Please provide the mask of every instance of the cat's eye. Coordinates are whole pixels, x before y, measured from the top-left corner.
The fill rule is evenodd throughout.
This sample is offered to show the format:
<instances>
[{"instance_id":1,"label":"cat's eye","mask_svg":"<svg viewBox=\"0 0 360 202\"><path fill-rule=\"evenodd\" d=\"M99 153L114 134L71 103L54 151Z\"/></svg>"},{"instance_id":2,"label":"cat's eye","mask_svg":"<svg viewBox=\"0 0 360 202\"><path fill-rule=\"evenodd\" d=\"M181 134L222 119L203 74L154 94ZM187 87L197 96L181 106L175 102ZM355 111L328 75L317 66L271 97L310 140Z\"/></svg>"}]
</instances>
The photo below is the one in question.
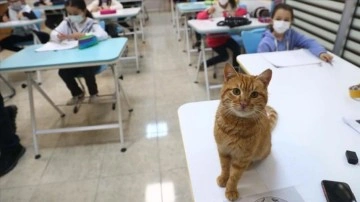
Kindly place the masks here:
<instances>
[{"instance_id":1,"label":"cat's eye","mask_svg":"<svg viewBox=\"0 0 360 202\"><path fill-rule=\"evenodd\" d=\"M232 91L233 94L236 95L240 95L240 89L236 88L235 87Z\"/></svg>"},{"instance_id":2,"label":"cat's eye","mask_svg":"<svg viewBox=\"0 0 360 202\"><path fill-rule=\"evenodd\" d=\"M252 92L250 96L252 97L250 98L254 98L258 97L259 93L255 91L253 92Z\"/></svg>"}]
</instances>

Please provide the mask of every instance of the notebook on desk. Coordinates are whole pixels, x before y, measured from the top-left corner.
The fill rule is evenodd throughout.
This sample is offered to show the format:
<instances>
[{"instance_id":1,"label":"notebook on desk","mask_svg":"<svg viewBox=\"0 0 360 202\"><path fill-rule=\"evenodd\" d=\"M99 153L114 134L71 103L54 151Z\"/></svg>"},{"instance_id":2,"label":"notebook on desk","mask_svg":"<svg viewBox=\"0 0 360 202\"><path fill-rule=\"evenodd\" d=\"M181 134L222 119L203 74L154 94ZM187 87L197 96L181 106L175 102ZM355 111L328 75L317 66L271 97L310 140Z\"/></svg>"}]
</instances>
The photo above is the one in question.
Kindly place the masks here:
<instances>
[{"instance_id":1,"label":"notebook on desk","mask_svg":"<svg viewBox=\"0 0 360 202\"><path fill-rule=\"evenodd\" d=\"M343 119L344 123L345 123L359 133L360 133L360 118L356 119L357 118L347 117L343 117Z\"/></svg>"},{"instance_id":2,"label":"notebook on desk","mask_svg":"<svg viewBox=\"0 0 360 202\"><path fill-rule=\"evenodd\" d=\"M321 65L321 60L317 57L312 54L307 50L302 49L298 49L298 50L285 51L268 53L269 54L264 54L263 57L275 67L279 68L288 67L304 66L308 65L312 65L316 64Z\"/></svg>"},{"instance_id":3,"label":"notebook on desk","mask_svg":"<svg viewBox=\"0 0 360 202\"><path fill-rule=\"evenodd\" d=\"M78 41L67 41L67 40L59 43L57 42L50 41L45 44L36 50L38 52L46 51L50 51L65 50L75 48L78 46Z\"/></svg>"}]
</instances>

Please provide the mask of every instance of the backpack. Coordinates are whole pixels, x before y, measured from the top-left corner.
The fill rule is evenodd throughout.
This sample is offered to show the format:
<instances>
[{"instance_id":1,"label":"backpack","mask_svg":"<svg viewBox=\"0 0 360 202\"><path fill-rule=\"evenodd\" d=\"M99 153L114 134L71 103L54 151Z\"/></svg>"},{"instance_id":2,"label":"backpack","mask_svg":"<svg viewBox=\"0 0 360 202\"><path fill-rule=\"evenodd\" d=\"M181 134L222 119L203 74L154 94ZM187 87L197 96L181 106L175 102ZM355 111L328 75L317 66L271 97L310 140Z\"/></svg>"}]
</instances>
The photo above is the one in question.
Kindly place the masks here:
<instances>
[{"instance_id":1,"label":"backpack","mask_svg":"<svg viewBox=\"0 0 360 202\"><path fill-rule=\"evenodd\" d=\"M240 17L225 17L225 19L224 20L217 23L217 26L229 26L231 28L235 27L240 26L251 24L251 22L248 18Z\"/></svg>"}]
</instances>

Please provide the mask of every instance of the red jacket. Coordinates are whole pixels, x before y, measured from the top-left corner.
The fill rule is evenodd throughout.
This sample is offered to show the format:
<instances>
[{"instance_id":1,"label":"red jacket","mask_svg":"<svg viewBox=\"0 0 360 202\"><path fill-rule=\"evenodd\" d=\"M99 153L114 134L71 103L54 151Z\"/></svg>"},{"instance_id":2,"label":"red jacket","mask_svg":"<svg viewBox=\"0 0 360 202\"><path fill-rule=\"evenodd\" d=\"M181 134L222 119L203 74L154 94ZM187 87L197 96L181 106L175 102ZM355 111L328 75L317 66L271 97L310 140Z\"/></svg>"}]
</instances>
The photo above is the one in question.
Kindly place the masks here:
<instances>
[{"instance_id":1,"label":"red jacket","mask_svg":"<svg viewBox=\"0 0 360 202\"><path fill-rule=\"evenodd\" d=\"M207 45L212 48L220 46L226 43L230 37L230 35L226 34L222 35L207 35L206 40ZM209 19L209 15L206 10L203 11L198 13L197 15L197 19ZM246 15L247 12L246 9L240 8L238 8L235 13L235 16L242 16ZM228 12L223 12L223 16L226 17L226 13Z\"/></svg>"}]
</instances>

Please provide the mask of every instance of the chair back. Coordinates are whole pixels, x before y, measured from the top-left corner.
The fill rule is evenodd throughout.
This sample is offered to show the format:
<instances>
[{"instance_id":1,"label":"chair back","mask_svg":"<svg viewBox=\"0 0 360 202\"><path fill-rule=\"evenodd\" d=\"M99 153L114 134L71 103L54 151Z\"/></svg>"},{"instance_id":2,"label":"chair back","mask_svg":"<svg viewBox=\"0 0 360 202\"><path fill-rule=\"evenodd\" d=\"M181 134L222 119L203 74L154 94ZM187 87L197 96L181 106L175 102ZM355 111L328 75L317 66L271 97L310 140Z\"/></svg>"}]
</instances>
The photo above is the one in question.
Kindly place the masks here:
<instances>
[{"instance_id":1,"label":"chair back","mask_svg":"<svg viewBox=\"0 0 360 202\"><path fill-rule=\"evenodd\" d=\"M244 48L247 54L248 53L255 53L257 52L257 48L260 42L263 37L264 31L265 33L266 28L257 28L259 29L255 29L246 31L242 31L241 35Z\"/></svg>"}]
</instances>

